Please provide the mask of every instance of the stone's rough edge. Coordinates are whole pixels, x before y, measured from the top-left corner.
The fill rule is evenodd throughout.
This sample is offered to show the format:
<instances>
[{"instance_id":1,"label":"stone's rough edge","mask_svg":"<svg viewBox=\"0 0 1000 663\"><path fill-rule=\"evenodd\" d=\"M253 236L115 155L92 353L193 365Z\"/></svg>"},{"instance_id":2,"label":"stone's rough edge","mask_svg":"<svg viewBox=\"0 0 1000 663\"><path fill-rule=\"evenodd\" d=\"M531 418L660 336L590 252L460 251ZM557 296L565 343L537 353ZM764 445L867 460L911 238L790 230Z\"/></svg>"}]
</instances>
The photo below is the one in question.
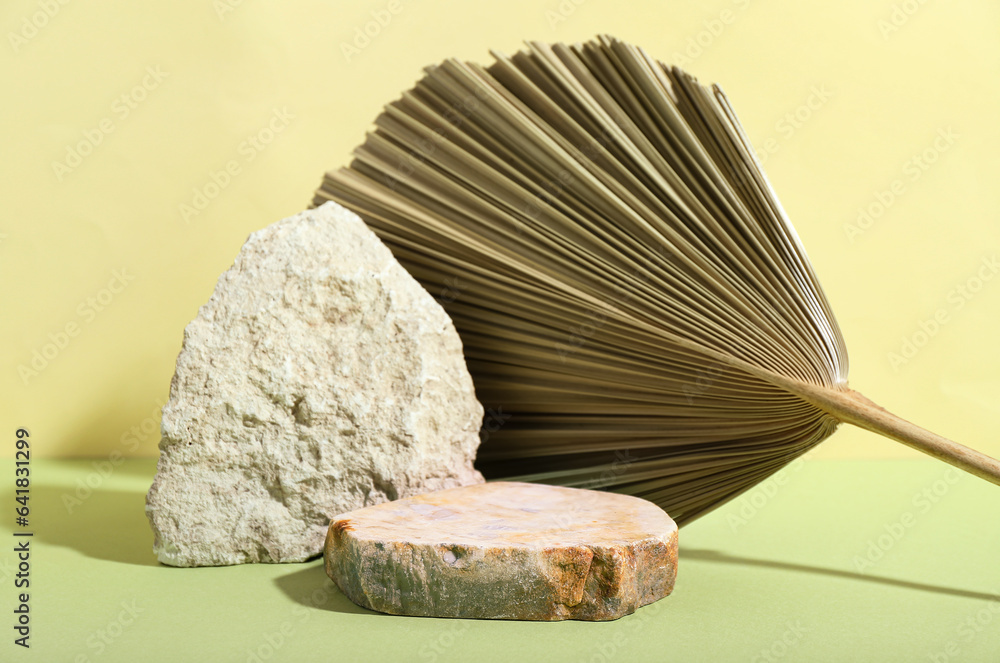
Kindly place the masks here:
<instances>
[{"instance_id":1,"label":"stone's rough edge","mask_svg":"<svg viewBox=\"0 0 1000 663\"><path fill-rule=\"evenodd\" d=\"M356 575L347 572L336 560L343 559L343 556L338 557L333 554L333 550L350 545L344 539L345 535L353 529L348 519L335 518L330 525L323 549L324 567L327 575L350 600L360 606L370 610L375 610L361 586L360 582Z\"/></svg>"},{"instance_id":2,"label":"stone's rough edge","mask_svg":"<svg viewBox=\"0 0 1000 663\"><path fill-rule=\"evenodd\" d=\"M443 542L437 546L394 541L361 539L356 535L351 512L334 517L330 525L324 548L324 567L327 574L348 598L364 608L395 615L538 621L584 620L589 621L610 621L635 612L638 608L669 596L675 587L678 564L678 528L672 519L663 511L669 527L662 535L652 535L623 546L577 546L543 551L556 553L540 559L549 565L536 567L535 585L551 593L540 605L518 614L505 606L500 610L473 609L445 611L429 609L408 609L399 601L385 600L378 590L393 591L379 579L385 577L401 578L399 560L437 558L428 554L433 547L455 548L462 544ZM505 547L471 546L486 555L502 550L529 551L528 543ZM380 569L374 561L387 546L392 548ZM657 506L638 497L619 494L607 494L653 506ZM557 581L571 577L569 597ZM474 592L476 588L473 582L464 589ZM346 563L352 558L356 561L353 569ZM442 493L463 489L455 488L437 492Z\"/></svg>"},{"instance_id":3,"label":"stone's rough edge","mask_svg":"<svg viewBox=\"0 0 1000 663\"><path fill-rule=\"evenodd\" d=\"M331 217L338 223L349 224L358 235L363 235L368 250L379 259L380 271L372 273L384 274L393 271L409 280L423 297L419 305L439 312L443 327L437 335L442 338L453 336L458 349L458 357L462 357L461 342L450 319L444 310L395 259L391 252L357 215L335 203L330 202L302 212L250 233L231 267L221 274L209 300L199 308L198 316L185 328L184 341L185 347L197 322L206 320L212 322L219 313L220 289L238 279L250 259L247 254L261 251L258 245L265 244L274 233L290 228L303 221L310 223L331 223L325 219L319 221L316 216ZM156 535L154 551L162 563L177 566L218 566L254 562L278 563L283 562L298 562L314 558L323 553L319 545L313 550L285 554L260 545L256 550L214 551L209 560L203 555L198 559L190 552L180 548L171 540L164 540L154 521L157 508L155 495L157 486L156 481L146 497L146 512ZM453 484L481 483L484 477L472 467L475 449L478 445L478 425L482 417L482 406L475 400L473 387L462 358L458 383L468 382L468 392L477 411L475 425L470 434L476 438L467 468L453 468L450 479L438 477L439 481L449 481ZM157 477L164 470L165 448L185 442L168 439L164 418L160 447L161 453L157 463ZM174 400L179 376L175 371L171 384L170 400ZM405 298L414 296L407 284ZM320 533L317 543L321 544L325 537ZM442 358L435 356L433 361L441 364ZM329 521L327 516L323 524L323 530Z\"/></svg>"},{"instance_id":4,"label":"stone's rough edge","mask_svg":"<svg viewBox=\"0 0 1000 663\"><path fill-rule=\"evenodd\" d=\"M582 574L579 583L585 588L588 584L620 587L626 594L620 597L601 595L587 597L585 593L577 602L561 602L557 587L544 605L518 615L513 609L492 613L482 609L445 612L429 610L404 610L400 604L386 601L373 601L371 587L379 583L378 574L363 566L360 575L351 571L338 561L348 557L365 558L364 543L351 536L351 527L341 527L337 529L331 528L324 554L324 566L328 575L348 598L358 605L370 610L401 616L542 621L580 620L585 621L611 621L633 613L639 608L669 596L675 587L678 557L677 531L671 532L666 540L653 538L636 543L636 547L662 548L662 553L654 556L657 569L638 574L635 568L629 569L628 549L624 559L615 551L585 548L588 559L586 572ZM428 547L397 544L397 558L416 557ZM603 597L613 605L602 608L594 602ZM572 566L564 559L558 566ZM334 521L338 525L348 521Z\"/></svg>"}]
</instances>

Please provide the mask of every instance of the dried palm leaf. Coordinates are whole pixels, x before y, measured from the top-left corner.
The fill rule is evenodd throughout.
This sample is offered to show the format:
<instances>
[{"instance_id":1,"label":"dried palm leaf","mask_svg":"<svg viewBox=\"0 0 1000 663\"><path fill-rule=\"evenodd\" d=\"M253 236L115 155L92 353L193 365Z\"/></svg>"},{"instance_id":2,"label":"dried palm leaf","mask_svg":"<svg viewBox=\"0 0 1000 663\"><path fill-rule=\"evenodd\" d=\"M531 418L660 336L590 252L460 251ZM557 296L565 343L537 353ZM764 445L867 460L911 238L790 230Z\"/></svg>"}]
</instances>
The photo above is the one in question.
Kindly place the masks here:
<instances>
[{"instance_id":1,"label":"dried palm leaf","mask_svg":"<svg viewBox=\"0 0 1000 663\"><path fill-rule=\"evenodd\" d=\"M848 359L841 332L802 245L757 161L751 144L723 92L653 59L644 51L608 36L576 45L532 43L511 58L498 53L490 67L450 60L429 68L414 88L386 107L349 167L327 173L313 204L334 200L361 214L407 269L445 306L461 336L478 395L488 412L478 464L487 476L610 489L647 498L661 505L680 525L693 520L758 483L829 436L841 422L852 423L909 445L1000 484L1000 462L897 418L847 387Z\"/></svg>"}]
</instances>

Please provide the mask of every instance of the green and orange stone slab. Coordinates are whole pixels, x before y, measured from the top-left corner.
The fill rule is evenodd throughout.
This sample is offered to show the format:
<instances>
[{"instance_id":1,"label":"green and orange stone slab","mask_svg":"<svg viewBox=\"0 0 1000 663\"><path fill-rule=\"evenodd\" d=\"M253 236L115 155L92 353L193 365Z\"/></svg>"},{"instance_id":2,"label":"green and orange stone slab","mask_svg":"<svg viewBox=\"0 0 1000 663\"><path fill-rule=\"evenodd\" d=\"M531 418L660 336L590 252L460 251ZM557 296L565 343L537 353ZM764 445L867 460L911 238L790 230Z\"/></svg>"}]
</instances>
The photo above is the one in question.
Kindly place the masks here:
<instances>
[{"instance_id":1,"label":"green and orange stone slab","mask_svg":"<svg viewBox=\"0 0 1000 663\"><path fill-rule=\"evenodd\" d=\"M613 620L670 594L674 586L677 567L677 526L663 510L646 500L614 493L518 482L496 482L438 491L360 509L336 516L330 524L324 551L326 572L352 601L366 608L398 615L530 620Z\"/></svg>"}]
</instances>

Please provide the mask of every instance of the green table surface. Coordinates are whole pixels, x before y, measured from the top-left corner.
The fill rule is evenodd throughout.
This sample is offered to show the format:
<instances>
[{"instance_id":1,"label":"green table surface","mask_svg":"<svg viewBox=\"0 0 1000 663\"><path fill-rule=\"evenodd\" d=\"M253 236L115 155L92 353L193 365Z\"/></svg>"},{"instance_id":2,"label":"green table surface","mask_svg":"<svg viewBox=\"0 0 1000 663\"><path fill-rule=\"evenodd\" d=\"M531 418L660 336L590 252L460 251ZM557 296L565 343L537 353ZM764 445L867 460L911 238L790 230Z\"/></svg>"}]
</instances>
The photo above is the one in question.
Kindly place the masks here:
<instances>
[{"instance_id":1,"label":"green table surface","mask_svg":"<svg viewBox=\"0 0 1000 663\"><path fill-rule=\"evenodd\" d=\"M810 460L798 462L735 501L681 530L679 577L674 594L615 622L525 622L398 617L374 613L351 604L325 576L320 560L299 564L183 569L160 566L151 552L152 536L144 512L144 497L155 471L155 460L124 460L116 468L100 461L33 461L30 503L30 650L15 645L11 616L19 590L15 586L13 461L4 461L6 510L0 568L6 640L0 645L1 661L256 661L568 661L586 663L618 661L916 661L1000 661L1000 488L931 460L873 461Z\"/></svg>"}]
</instances>

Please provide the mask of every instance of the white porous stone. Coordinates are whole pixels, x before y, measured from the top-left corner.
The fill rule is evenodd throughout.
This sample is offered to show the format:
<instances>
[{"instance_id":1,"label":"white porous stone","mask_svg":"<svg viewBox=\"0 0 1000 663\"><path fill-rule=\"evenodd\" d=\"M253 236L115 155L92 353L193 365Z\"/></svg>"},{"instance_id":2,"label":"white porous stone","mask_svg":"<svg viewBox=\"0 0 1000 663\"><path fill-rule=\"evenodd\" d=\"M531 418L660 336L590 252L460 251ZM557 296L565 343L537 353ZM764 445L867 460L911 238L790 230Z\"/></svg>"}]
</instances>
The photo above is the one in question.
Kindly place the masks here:
<instances>
[{"instance_id":1,"label":"white porous stone","mask_svg":"<svg viewBox=\"0 0 1000 663\"><path fill-rule=\"evenodd\" d=\"M358 216L330 201L251 234L231 268L220 277L213 294L186 329L163 417L157 475L147 497L146 511L155 534L154 551L161 562L176 566L223 565L256 562L298 562L320 554L332 515L395 499L484 481L473 466L483 412L465 364L460 339L444 310L403 268Z\"/></svg>"}]
</instances>

